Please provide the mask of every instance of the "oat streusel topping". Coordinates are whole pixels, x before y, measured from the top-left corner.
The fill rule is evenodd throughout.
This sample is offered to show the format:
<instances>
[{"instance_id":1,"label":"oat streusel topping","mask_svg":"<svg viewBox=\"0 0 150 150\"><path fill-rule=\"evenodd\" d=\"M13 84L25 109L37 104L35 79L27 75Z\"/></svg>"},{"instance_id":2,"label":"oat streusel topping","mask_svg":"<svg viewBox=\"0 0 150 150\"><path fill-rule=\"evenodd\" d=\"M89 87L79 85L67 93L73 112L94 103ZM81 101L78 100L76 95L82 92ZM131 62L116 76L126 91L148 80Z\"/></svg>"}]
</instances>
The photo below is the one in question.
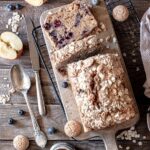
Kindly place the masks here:
<instances>
[{"instance_id":1,"label":"oat streusel topping","mask_svg":"<svg viewBox=\"0 0 150 150\"><path fill-rule=\"evenodd\" d=\"M68 73L72 88L74 95L76 101L78 106L81 119L84 127L92 129L100 129L112 126L115 124L119 124L134 117L135 115L134 103L125 82L125 74L122 67L119 56L116 54L106 54L102 55L99 55L82 60L68 65Z\"/></svg>"},{"instance_id":2,"label":"oat streusel topping","mask_svg":"<svg viewBox=\"0 0 150 150\"><path fill-rule=\"evenodd\" d=\"M99 36L97 35L91 35L81 40L75 41L70 44L66 45L66 46L59 50L55 51L52 53L50 55L51 60L53 63L57 68L63 65L66 65L64 64L68 62L66 61L74 58L72 57L76 57L84 53L84 54L88 55L87 54L92 52L96 50L94 49L100 48L101 44L100 39L99 41Z\"/></svg>"}]
</instances>

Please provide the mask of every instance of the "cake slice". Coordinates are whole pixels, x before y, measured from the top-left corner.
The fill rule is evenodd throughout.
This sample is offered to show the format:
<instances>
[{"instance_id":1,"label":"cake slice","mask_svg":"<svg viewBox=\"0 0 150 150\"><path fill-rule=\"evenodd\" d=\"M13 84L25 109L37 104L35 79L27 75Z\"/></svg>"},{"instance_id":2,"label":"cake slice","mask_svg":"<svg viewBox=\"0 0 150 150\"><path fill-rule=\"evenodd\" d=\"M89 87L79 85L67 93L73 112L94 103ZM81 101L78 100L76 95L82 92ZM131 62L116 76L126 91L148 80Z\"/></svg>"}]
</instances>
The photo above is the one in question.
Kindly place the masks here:
<instances>
[{"instance_id":1,"label":"cake slice","mask_svg":"<svg viewBox=\"0 0 150 150\"><path fill-rule=\"evenodd\" d=\"M77 60L80 59L85 58L83 57L98 53L103 48L99 39L98 35L91 35L81 40L75 41L58 50L51 53L50 56L52 62L54 66L58 69L63 66L66 66L67 64Z\"/></svg>"},{"instance_id":2,"label":"cake slice","mask_svg":"<svg viewBox=\"0 0 150 150\"><path fill-rule=\"evenodd\" d=\"M117 54L105 54L101 55L97 55L68 65L68 74L73 93L77 104L82 123L84 127L85 131L102 129L113 126L113 125L122 123L129 120L135 116L135 111L134 102L126 84L124 71L123 71L120 59Z\"/></svg>"},{"instance_id":3,"label":"cake slice","mask_svg":"<svg viewBox=\"0 0 150 150\"><path fill-rule=\"evenodd\" d=\"M58 10L56 13L48 15L43 26L45 30L47 36L49 40L52 47L52 51L59 49L60 49L74 41L76 41L82 39L90 34L98 25L96 20L90 10L87 4L81 1L77 1L77 0L72 3L67 5L66 5Z\"/></svg>"}]
</instances>

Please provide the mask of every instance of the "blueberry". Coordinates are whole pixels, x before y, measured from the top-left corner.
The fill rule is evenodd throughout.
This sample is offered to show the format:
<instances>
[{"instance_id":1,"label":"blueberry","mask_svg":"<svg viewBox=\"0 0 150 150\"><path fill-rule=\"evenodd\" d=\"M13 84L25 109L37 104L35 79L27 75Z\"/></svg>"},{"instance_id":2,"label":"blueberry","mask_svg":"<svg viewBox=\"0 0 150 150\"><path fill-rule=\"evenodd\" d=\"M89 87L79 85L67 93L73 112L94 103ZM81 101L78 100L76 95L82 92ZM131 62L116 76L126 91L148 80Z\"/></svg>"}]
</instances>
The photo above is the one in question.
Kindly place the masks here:
<instances>
[{"instance_id":1,"label":"blueberry","mask_svg":"<svg viewBox=\"0 0 150 150\"><path fill-rule=\"evenodd\" d=\"M20 4L16 4L15 7L17 10L20 10L24 7Z\"/></svg>"},{"instance_id":2,"label":"blueberry","mask_svg":"<svg viewBox=\"0 0 150 150\"><path fill-rule=\"evenodd\" d=\"M63 89L64 88L67 88L68 86L68 82L64 81L62 84Z\"/></svg>"},{"instance_id":3,"label":"blueberry","mask_svg":"<svg viewBox=\"0 0 150 150\"><path fill-rule=\"evenodd\" d=\"M16 9L14 5L10 4L8 4L7 6L6 4L6 8L8 11L12 11Z\"/></svg>"},{"instance_id":4,"label":"blueberry","mask_svg":"<svg viewBox=\"0 0 150 150\"><path fill-rule=\"evenodd\" d=\"M8 120L8 124L11 125L15 123L15 120L13 118L9 118Z\"/></svg>"},{"instance_id":5,"label":"blueberry","mask_svg":"<svg viewBox=\"0 0 150 150\"><path fill-rule=\"evenodd\" d=\"M68 37L70 37L74 36L73 35L72 31L71 33L70 31L68 35L70 36Z\"/></svg>"},{"instance_id":6,"label":"blueberry","mask_svg":"<svg viewBox=\"0 0 150 150\"><path fill-rule=\"evenodd\" d=\"M91 0L92 5L98 5L99 1L100 0Z\"/></svg>"},{"instance_id":7,"label":"blueberry","mask_svg":"<svg viewBox=\"0 0 150 150\"><path fill-rule=\"evenodd\" d=\"M61 26L61 21L60 20L56 20L54 21L54 25L57 29L57 27Z\"/></svg>"},{"instance_id":8,"label":"blueberry","mask_svg":"<svg viewBox=\"0 0 150 150\"><path fill-rule=\"evenodd\" d=\"M48 133L51 134L55 134L57 132L56 128L52 127L48 128Z\"/></svg>"},{"instance_id":9,"label":"blueberry","mask_svg":"<svg viewBox=\"0 0 150 150\"><path fill-rule=\"evenodd\" d=\"M49 30L51 27L52 26L48 23L46 23L42 26L47 30Z\"/></svg>"},{"instance_id":10,"label":"blueberry","mask_svg":"<svg viewBox=\"0 0 150 150\"><path fill-rule=\"evenodd\" d=\"M23 116L25 113L26 112L22 110L18 110L18 114L21 116Z\"/></svg>"}]
</instances>

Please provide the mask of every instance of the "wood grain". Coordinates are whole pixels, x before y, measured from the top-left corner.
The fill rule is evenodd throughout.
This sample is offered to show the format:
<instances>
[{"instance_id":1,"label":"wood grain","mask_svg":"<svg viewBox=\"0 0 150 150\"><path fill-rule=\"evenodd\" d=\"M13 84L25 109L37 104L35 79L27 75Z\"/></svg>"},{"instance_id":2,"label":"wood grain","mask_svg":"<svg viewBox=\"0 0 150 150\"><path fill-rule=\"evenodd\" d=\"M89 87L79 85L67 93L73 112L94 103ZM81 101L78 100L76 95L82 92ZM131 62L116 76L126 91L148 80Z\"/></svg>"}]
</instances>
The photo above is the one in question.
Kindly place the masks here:
<instances>
[{"instance_id":1,"label":"wood grain","mask_svg":"<svg viewBox=\"0 0 150 150\"><path fill-rule=\"evenodd\" d=\"M25 105L23 97L19 94L15 94L12 98L11 103L14 105L6 106L0 106L0 135L0 139L6 139L4 140L0 140L0 150L15 150L12 146L12 139L16 134L21 133L26 133L26 129L28 133L24 135L30 136L32 140L33 138L29 132L32 132L29 116L28 115L23 119L18 116L16 112L18 108L27 109ZM145 116L146 112L148 106L143 104L150 104L148 99L143 95L143 89L141 90L142 85L145 80L143 69L138 73L136 73L132 64L128 64L128 69L133 70L132 73L136 77L136 81L132 76L131 80L134 90L137 94L136 98L139 104L140 111L141 115L141 119L136 126L136 128L141 135L141 139L139 141L143 141L143 146L141 147L136 144L133 144L132 141L118 141L118 144L124 145L124 150L126 146L130 146L132 150L149 150L150 144L150 135L147 129ZM49 0L49 2L40 7L36 8L31 6L27 4L22 0L10 0L12 1L0 0L0 32L6 30L5 25L8 19L11 15L11 12L5 11L4 6L9 3L22 3L25 7L22 13L30 12L30 16L34 21L36 26L40 25L39 24L39 17L41 13L45 10L60 6L67 3L69 3L73 0ZM54 115L58 116L52 121L50 118L46 121L38 116L36 103L35 93L34 78L33 80L33 86L29 93L29 97L30 97L39 122L42 127L46 126L47 127L51 125L51 121L53 126L56 120L65 123L65 118L61 109L60 110L60 106L54 105L54 107L49 105L47 106L50 110L51 107L59 109L57 114ZM25 50L23 56L17 61L21 64L27 69L31 70L31 64L29 56L27 39L26 32L25 23L26 22L22 21L20 29L20 35L19 35L22 39L24 43L24 48ZM41 72L42 78L42 87L44 92L45 100L47 104L57 104L59 103L56 97L53 97L51 93L51 84L48 80L48 76L47 78L46 73L43 68ZM74 145L77 149L82 150L99 150L97 149L105 150L104 145L102 141L85 141L79 142L67 140L70 143ZM132 0L138 15L140 19L143 14L148 8L150 5L150 0ZM6 122L11 113L15 117L19 120L19 124L22 128L22 123L24 123L23 132L21 128L9 127ZM10 68L13 62L6 63L0 60L0 68L3 69ZM35 145L34 141L30 141L31 145L29 150L35 150L40 149ZM48 144L44 150L49 150L50 146L58 141L49 141ZM57 139L63 140L64 138L67 139L64 135L60 134L59 133L59 137L57 134ZM146 140L143 140L142 137L144 135L148 136ZM133 58L126 58L126 63L128 60ZM59 124L60 130L62 130L62 126L61 128ZM141 61L139 61L141 67ZM55 114L51 114L48 117ZM50 136L49 139L53 139ZM138 52L138 57L140 55ZM139 88L140 86L140 90L138 90ZM1 134L2 130L2 136Z\"/></svg>"}]
</instances>

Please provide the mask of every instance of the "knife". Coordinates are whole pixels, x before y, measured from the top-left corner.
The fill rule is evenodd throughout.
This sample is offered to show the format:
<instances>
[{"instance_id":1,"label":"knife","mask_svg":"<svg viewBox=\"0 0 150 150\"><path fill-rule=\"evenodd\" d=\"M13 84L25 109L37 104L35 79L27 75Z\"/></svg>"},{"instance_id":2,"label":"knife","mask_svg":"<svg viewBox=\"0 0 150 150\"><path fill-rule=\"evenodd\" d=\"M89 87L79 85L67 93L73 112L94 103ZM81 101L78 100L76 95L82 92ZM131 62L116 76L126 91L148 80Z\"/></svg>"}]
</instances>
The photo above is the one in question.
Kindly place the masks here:
<instances>
[{"instance_id":1,"label":"knife","mask_svg":"<svg viewBox=\"0 0 150 150\"><path fill-rule=\"evenodd\" d=\"M27 29L27 33L29 46L30 57L32 65L32 68L34 72L35 76L36 86L37 98L38 106L39 114L42 116L44 116L46 113L44 101L41 85L39 73L40 69L39 57L36 49L36 44L35 46L34 40L32 36L32 32L34 28L34 25L30 17L29 16L25 16Z\"/></svg>"},{"instance_id":2,"label":"knife","mask_svg":"<svg viewBox=\"0 0 150 150\"><path fill-rule=\"evenodd\" d=\"M150 107L148 108L147 117L147 125L149 132L150 130Z\"/></svg>"}]
</instances>

